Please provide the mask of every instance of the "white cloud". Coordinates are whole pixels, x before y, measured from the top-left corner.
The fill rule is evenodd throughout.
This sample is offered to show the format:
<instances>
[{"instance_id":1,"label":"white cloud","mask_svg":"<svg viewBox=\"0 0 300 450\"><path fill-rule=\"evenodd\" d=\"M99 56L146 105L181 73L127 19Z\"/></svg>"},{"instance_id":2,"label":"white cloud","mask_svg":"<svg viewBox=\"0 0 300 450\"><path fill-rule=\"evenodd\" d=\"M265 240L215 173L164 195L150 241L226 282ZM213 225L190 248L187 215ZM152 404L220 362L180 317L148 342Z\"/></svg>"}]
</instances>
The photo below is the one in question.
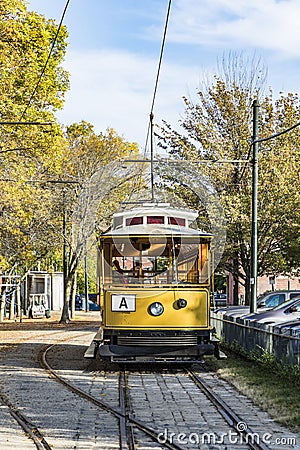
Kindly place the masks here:
<instances>
[{"instance_id":1,"label":"white cloud","mask_svg":"<svg viewBox=\"0 0 300 450\"><path fill-rule=\"evenodd\" d=\"M300 28L297 21L300 16L300 0L294 0L200 0L175 0L172 6L165 51L154 111L154 121L158 123L165 118L175 129L185 108L181 99L183 95L194 94L200 83L205 78L204 74L212 71L210 64L216 65L218 58L222 57L224 51L255 50L257 57L261 56L269 69L269 74L274 91L282 89L286 91L298 90L298 82L300 47ZM90 47L94 49L67 50L66 68L71 72L71 89L68 93L64 110L58 113L59 119L66 124L86 120L93 123L97 132L104 131L108 127L112 127L125 138L131 141L137 141L142 148L145 144L150 111L158 61L158 55L162 34L163 17L160 17L160 28L146 28L143 36L139 33L138 43L139 55L135 50L132 43L126 51L115 48L107 49L101 48L95 49L95 43L101 42L96 35ZM152 40L153 58L147 55L148 46L143 47L143 39ZM117 46L124 43L113 43ZM143 29L140 23L139 30Z\"/></svg>"},{"instance_id":2,"label":"white cloud","mask_svg":"<svg viewBox=\"0 0 300 450\"><path fill-rule=\"evenodd\" d=\"M107 127L111 127L130 141L136 141L143 147L145 143L147 130L153 95L157 66L157 61L129 53L112 50L102 50L87 52L70 51L67 57L65 67L71 74L71 88L66 97L65 109L57 114L60 120L65 124L87 120L93 124L97 132L105 131ZM154 110L154 122L157 123L164 119L176 126L180 113L183 108L182 95L188 95L188 88L194 92L200 78L200 67L184 67L174 64L164 63L159 81Z\"/></svg>"},{"instance_id":3,"label":"white cloud","mask_svg":"<svg viewBox=\"0 0 300 450\"><path fill-rule=\"evenodd\" d=\"M228 48L254 47L278 52L282 52L291 57L300 57L300 29L299 25L300 9L300 2L296 0L253 0L249 3L249 0L203 0L196 2L192 0L177 0L173 8L168 36L168 40L178 43L205 45L209 48L223 47Z\"/></svg>"}]
</instances>

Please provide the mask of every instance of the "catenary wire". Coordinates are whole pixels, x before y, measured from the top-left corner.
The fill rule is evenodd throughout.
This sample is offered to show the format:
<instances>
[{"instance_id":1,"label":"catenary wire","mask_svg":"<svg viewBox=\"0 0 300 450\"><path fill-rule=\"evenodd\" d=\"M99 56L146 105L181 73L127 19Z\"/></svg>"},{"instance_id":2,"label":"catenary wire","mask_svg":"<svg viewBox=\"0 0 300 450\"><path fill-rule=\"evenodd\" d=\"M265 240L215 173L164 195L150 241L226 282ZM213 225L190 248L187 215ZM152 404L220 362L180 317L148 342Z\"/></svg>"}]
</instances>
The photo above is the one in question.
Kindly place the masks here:
<instances>
[{"instance_id":1,"label":"catenary wire","mask_svg":"<svg viewBox=\"0 0 300 450\"><path fill-rule=\"evenodd\" d=\"M20 120L21 122L24 117L38 88L42 78L44 74L49 61L50 57L52 53L59 34L66 12L70 2L70 0L67 0L61 18L56 34L53 41L46 61L41 72L35 87L32 93L24 110L21 115Z\"/></svg>"},{"instance_id":2,"label":"catenary wire","mask_svg":"<svg viewBox=\"0 0 300 450\"><path fill-rule=\"evenodd\" d=\"M251 145L251 146L256 143L259 143L267 141L282 135L287 133L297 127L300 126L300 121L292 126L280 132L274 134L268 137L264 138L257 139L252 142Z\"/></svg>"},{"instance_id":3,"label":"catenary wire","mask_svg":"<svg viewBox=\"0 0 300 450\"><path fill-rule=\"evenodd\" d=\"M160 72L165 44L168 25L171 7L172 0L169 0L167 12L165 21L164 30L161 48L158 66L156 77L153 94L149 119L147 132L145 145L143 155L144 159L146 154L150 131L152 116L153 118L153 112L156 96L157 91ZM142 164L142 168L141 168L139 177L140 179L144 170L144 164ZM129 200L131 199L131 195L130 194Z\"/></svg>"},{"instance_id":4,"label":"catenary wire","mask_svg":"<svg viewBox=\"0 0 300 450\"><path fill-rule=\"evenodd\" d=\"M258 143L266 142L267 141L285 134L294 129L300 126L300 122L297 122L297 123L288 128L284 130L264 138L260 138L252 141L250 145L247 159L245 161L251 162L250 158L251 150L253 144ZM246 165L245 165L239 178L239 180L241 180L244 174L246 167Z\"/></svg>"},{"instance_id":5,"label":"catenary wire","mask_svg":"<svg viewBox=\"0 0 300 450\"><path fill-rule=\"evenodd\" d=\"M153 112L156 96L157 91L160 72L162 61L164 50L169 19L171 7L172 0L169 0L166 18L165 21L164 31L163 36L160 54L157 72L155 83L152 100L150 114L150 116L153 115ZM150 130L151 120L150 118L148 125L146 140L144 152L144 156L146 153L147 146L148 144Z\"/></svg>"}]
</instances>

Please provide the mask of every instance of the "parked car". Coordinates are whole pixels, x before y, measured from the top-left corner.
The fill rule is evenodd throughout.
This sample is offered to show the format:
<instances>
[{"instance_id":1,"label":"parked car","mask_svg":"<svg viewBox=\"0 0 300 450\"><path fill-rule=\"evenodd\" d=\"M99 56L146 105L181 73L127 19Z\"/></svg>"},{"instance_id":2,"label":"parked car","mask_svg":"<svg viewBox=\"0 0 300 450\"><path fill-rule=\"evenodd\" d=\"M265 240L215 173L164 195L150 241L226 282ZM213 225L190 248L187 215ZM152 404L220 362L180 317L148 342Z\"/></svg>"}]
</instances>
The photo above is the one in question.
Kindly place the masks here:
<instances>
[{"instance_id":1,"label":"parked car","mask_svg":"<svg viewBox=\"0 0 300 450\"><path fill-rule=\"evenodd\" d=\"M257 308L261 310L268 310L280 305L281 304L300 295L300 290L280 290L276 291L269 292L261 295L257 298ZM224 305L220 305L216 304L219 312L229 313L233 313L238 316L238 315L242 316L244 314L249 314L250 310L250 306L235 305L225 308L226 304Z\"/></svg>"},{"instance_id":2,"label":"parked car","mask_svg":"<svg viewBox=\"0 0 300 450\"><path fill-rule=\"evenodd\" d=\"M269 292L262 295L258 297L257 302L257 308L273 308L285 302L298 296L300 296L300 290L279 290L277 291Z\"/></svg>"},{"instance_id":3,"label":"parked car","mask_svg":"<svg viewBox=\"0 0 300 450\"><path fill-rule=\"evenodd\" d=\"M214 293L214 306L217 307L223 307L227 305L227 295L224 293Z\"/></svg>"},{"instance_id":4,"label":"parked car","mask_svg":"<svg viewBox=\"0 0 300 450\"><path fill-rule=\"evenodd\" d=\"M77 311L84 310L85 308L85 296L81 294L75 294L75 310ZM69 303L69 307L71 310L71 304L72 300L70 297Z\"/></svg>"},{"instance_id":5,"label":"parked car","mask_svg":"<svg viewBox=\"0 0 300 450\"><path fill-rule=\"evenodd\" d=\"M276 326L276 331L281 334L289 335L293 335L295 333L300 334L300 319L296 320L294 320L281 323Z\"/></svg>"},{"instance_id":6,"label":"parked car","mask_svg":"<svg viewBox=\"0 0 300 450\"><path fill-rule=\"evenodd\" d=\"M284 322L299 319L300 321L300 296L299 296L281 304L274 308L260 313L258 312L243 316L243 319L247 319L250 321L254 321L257 323L261 323L270 324Z\"/></svg>"},{"instance_id":7,"label":"parked car","mask_svg":"<svg viewBox=\"0 0 300 450\"><path fill-rule=\"evenodd\" d=\"M75 310L78 311L85 311L86 309L86 299L84 294L76 294L75 297ZM91 298L96 300L96 294L89 294L88 306L88 310L91 311L100 311L100 306L94 301L89 298ZM71 304L70 302L70 306L71 308Z\"/></svg>"},{"instance_id":8,"label":"parked car","mask_svg":"<svg viewBox=\"0 0 300 450\"><path fill-rule=\"evenodd\" d=\"M99 304L96 303L90 300L88 300L88 310L91 311L100 311L100 307Z\"/></svg>"}]
</instances>

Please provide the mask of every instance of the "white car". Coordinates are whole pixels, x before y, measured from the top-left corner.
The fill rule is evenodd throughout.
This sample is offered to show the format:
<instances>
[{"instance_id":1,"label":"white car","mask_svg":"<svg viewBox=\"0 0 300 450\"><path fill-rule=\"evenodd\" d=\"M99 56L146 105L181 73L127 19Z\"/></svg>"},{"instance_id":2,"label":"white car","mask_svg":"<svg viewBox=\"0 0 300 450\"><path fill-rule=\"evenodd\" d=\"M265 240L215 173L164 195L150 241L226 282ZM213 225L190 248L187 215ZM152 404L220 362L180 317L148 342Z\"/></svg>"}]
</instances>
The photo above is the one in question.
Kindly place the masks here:
<instances>
[{"instance_id":1,"label":"white car","mask_svg":"<svg viewBox=\"0 0 300 450\"><path fill-rule=\"evenodd\" d=\"M280 323L288 321L296 320L300 319L300 296L283 303L272 309L259 313L260 312L250 314L243 317L243 319L246 319L252 322L258 323L271 324Z\"/></svg>"}]
</instances>

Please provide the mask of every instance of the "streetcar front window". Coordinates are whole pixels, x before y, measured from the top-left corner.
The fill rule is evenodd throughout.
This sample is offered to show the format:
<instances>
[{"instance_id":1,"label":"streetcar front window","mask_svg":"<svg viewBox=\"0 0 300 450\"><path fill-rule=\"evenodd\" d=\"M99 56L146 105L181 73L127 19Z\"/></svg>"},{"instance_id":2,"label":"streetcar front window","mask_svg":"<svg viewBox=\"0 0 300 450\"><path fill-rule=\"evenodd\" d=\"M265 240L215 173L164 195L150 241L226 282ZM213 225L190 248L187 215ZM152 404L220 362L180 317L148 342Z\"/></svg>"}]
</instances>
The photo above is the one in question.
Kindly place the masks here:
<instances>
[{"instance_id":1,"label":"streetcar front window","mask_svg":"<svg viewBox=\"0 0 300 450\"><path fill-rule=\"evenodd\" d=\"M102 244L101 281L104 285L119 286L165 284L184 283L201 284L203 283L208 284L209 266L209 241L202 240L197 237L193 239L188 238L158 237L132 237L125 239L111 239L104 240Z\"/></svg>"}]
</instances>

